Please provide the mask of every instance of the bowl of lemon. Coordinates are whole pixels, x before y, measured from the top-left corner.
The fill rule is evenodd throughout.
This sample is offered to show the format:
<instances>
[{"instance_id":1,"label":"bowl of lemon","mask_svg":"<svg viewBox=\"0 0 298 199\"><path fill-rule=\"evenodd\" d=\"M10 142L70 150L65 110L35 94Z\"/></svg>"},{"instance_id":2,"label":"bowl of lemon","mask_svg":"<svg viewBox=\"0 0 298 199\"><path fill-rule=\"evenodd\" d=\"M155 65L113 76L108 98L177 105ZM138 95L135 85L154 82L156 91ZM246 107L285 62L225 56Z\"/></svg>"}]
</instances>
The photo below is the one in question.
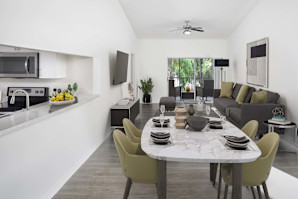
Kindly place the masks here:
<instances>
[{"instance_id":1,"label":"bowl of lemon","mask_svg":"<svg viewBox=\"0 0 298 199\"><path fill-rule=\"evenodd\" d=\"M60 93L55 96L52 96L50 99L50 104L56 105L60 105L69 104L75 102L75 97L72 95L68 93Z\"/></svg>"}]
</instances>

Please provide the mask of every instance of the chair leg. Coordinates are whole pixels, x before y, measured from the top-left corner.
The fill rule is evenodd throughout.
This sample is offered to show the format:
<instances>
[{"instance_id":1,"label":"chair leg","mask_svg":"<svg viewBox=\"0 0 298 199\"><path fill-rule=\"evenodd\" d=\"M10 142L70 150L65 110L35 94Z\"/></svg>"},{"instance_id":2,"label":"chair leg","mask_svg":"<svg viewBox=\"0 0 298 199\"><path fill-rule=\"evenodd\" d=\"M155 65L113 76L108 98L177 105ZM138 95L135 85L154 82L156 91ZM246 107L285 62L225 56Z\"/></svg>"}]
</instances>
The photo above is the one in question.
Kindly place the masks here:
<instances>
[{"instance_id":1,"label":"chair leg","mask_svg":"<svg viewBox=\"0 0 298 199\"><path fill-rule=\"evenodd\" d=\"M256 199L256 196L254 191L254 187L252 186L251 185L252 196L253 194L253 199Z\"/></svg>"},{"instance_id":2,"label":"chair leg","mask_svg":"<svg viewBox=\"0 0 298 199\"><path fill-rule=\"evenodd\" d=\"M129 178L127 178L127 181L125 191L123 198L123 199L127 199L129 195L130 190L132 183L131 179Z\"/></svg>"},{"instance_id":3,"label":"chair leg","mask_svg":"<svg viewBox=\"0 0 298 199\"><path fill-rule=\"evenodd\" d=\"M268 199L269 199L269 195L267 187L265 180L262 184L263 189L265 194L265 198Z\"/></svg>"},{"instance_id":4,"label":"chair leg","mask_svg":"<svg viewBox=\"0 0 298 199\"><path fill-rule=\"evenodd\" d=\"M224 195L224 199L227 199L228 187L230 186L226 185L225 186Z\"/></svg>"},{"instance_id":5,"label":"chair leg","mask_svg":"<svg viewBox=\"0 0 298 199\"><path fill-rule=\"evenodd\" d=\"M257 186L258 196L259 194L259 199L262 199L261 191L260 190L260 186Z\"/></svg>"},{"instance_id":6,"label":"chair leg","mask_svg":"<svg viewBox=\"0 0 298 199\"><path fill-rule=\"evenodd\" d=\"M215 187L216 180L218 165L220 164L216 163L214 165L214 174L213 187Z\"/></svg>"},{"instance_id":7,"label":"chair leg","mask_svg":"<svg viewBox=\"0 0 298 199\"><path fill-rule=\"evenodd\" d=\"M220 164L219 167L219 176L218 189L218 194L217 199L220 199L221 185L221 179L222 181L221 173Z\"/></svg>"}]
</instances>

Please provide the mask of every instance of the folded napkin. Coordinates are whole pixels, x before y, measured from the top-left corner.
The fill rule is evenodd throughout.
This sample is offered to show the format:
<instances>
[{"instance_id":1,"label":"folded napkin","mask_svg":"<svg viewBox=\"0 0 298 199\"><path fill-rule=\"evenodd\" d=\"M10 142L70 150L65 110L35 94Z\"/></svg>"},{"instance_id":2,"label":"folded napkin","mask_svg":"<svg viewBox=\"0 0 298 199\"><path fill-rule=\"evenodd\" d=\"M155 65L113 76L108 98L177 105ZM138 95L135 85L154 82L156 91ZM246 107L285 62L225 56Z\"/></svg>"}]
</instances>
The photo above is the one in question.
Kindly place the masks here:
<instances>
[{"instance_id":1,"label":"folded napkin","mask_svg":"<svg viewBox=\"0 0 298 199\"><path fill-rule=\"evenodd\" d=\"M162 139L169 138L170 137L170 133L168 132L151 132L151 137L157 138L158 139Z\"/></svg>"},{"instance_id":2,"label":"folded napkin","mask_svg":"<svg viewBox=\"0 0 298 199\"><path fill-rule=\"evenodd\" d=\"M161 127L161 123L154 123L154 126L157 127ZM164 123L163 126L164 127L168 127L168 123Z\"/></svg>"},{"instance_id":3,"label":"folded napkin","mask_svg":"<svg viewBox=\"0 0 298 199\"><path fill-rule=\"evenodd\" d=\"M155 123L160 123L160 119L153 118L152 121ZM170 119L166 119L165 118L164 123L169 123L170 121Z\"/></svg>"},{"instance_id":4,"label":"folded napkin","mask_svg":"<svg viewBox=\"0 0 298 199\"><path fill-rule=\"evenodd\" d=\"M221 124L221 121L210 121L207 123L212 124Z\"/></svg>"},{"instance_id":5,"label":"folded napkin","mask_svg":"<svg viewBox=\"0 0 298 199\"><path fill-rule=\"evenodd\" d=\"M249 138L248 140L245 136L240 137L232 136L224 136L225 139L231 142L238 143L245 143L249 142Z\"/></svg>"}]
</instances>

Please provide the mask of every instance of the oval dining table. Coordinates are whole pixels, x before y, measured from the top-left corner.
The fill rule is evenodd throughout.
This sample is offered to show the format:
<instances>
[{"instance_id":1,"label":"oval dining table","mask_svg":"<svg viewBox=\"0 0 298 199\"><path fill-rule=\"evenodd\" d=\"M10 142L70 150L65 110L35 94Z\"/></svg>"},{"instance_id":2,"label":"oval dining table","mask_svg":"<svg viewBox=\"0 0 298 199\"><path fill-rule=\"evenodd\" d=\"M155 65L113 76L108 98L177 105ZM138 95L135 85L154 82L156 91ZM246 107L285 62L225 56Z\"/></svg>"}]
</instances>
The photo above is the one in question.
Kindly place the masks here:
<instances>
[{"instance_id":1,"label":"oval dining table","mask_svg":"<svg viewBox=\"0 0 298 199\"><path fill-rule=\"evenodd\" d=\"M158 177L157 190L159 199L166 199L167 167L167 161L184 162L215 163L231 163L232 165L233 178L232 191L232 199L242 199L242 163L252 162L258 158L261 154L261 150L257 146L251 139L246 150L238 150L230 148L225 145L225 139L222 135L231 135L240 137L245 136L249 139L243 132L231 123L227 121L222 121L223 129L211 129L208 125L200 132L192 130L188 128L184 129L176 129L174 125L175 124L175 120L173 116L166 116L165 119L170 119L170 125L166 128L158 128L153 125L152 119L148 120L143 130L141 140L141 148L151 158L157 159L158 165ZM165 145L154 144L151 138L151 132L162 132L170 132L171 137L169 143ZM220 118L210 118L212 121Z\"/></svg>"}]
</instances>

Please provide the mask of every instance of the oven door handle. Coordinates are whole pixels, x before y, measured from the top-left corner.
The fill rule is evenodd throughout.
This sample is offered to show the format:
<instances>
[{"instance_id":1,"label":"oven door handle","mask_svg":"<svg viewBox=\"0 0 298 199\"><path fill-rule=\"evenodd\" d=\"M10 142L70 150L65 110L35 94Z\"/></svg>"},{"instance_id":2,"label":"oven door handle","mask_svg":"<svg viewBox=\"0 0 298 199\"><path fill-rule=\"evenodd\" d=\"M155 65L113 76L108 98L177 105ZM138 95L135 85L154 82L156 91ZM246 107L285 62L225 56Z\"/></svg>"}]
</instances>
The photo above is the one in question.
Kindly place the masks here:
<instances>
[{"instance_id":1,"label":"oven door handle","mask_svg":"<svg viewBox=\"0 0 298 199\"><path fill-rule=\"evenodd\" d=\"M25 64L24 65L26 73L27 74L29 74L29 69L28 65L29 61L29 57L26 57Z\"/></svg>"}]
</instances>

